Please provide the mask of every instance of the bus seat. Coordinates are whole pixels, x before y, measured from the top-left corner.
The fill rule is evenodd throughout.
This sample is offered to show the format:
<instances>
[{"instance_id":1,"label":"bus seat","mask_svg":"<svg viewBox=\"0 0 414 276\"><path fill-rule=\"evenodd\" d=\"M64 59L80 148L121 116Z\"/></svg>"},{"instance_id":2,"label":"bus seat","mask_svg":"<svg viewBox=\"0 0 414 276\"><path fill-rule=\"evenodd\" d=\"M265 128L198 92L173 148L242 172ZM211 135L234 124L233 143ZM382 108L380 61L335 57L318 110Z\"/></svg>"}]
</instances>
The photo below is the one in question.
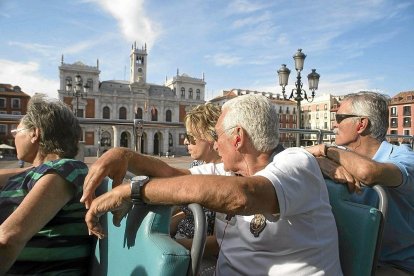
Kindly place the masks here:
<instances>
[{"instance_id":1,"label":"bus seat","mask_svg":"<svg viewBox=\"0 0 414 276\"><path fill-rule=\"evenodd\" d=\"M90 275L106 276L119 275L142 275L146 276L159 275L197 275L198 273L205 246L207 228L205 215L200 205L196 204L190 204L189 208L193 211L195 220L195 232L191 251L187 250L170 237L169 233L169 229L171 214L171 206L166 206L148 205L134 206L128 214L122 221L120 227L114 226L112 222L112 214L108 213L101 217L101 223L106 233L106 237L96 243L96 247L93 253L91 272ZM111 188L112 180L107 178L102 184L98 193L102 193Z\"/></svg>"},{"instance_id":2,"label":"bus seat","mask_svg":"<svg viewBox=\"0 0 414 276\"><path fill-rule=\"evenodd\" d=\"M360 204L351 201L350 198L351 193L348 192L346 185L341 184L325 179L326 184L328 189L330 202L338 230L339 247L339 251L342 270L345 276L363 276L374 275L381 244L383 227L387 205L387 200L384 190L379 186L375 186L375 190L379 196L379 204L378 208Z\"/></svg>"}]
</instances>

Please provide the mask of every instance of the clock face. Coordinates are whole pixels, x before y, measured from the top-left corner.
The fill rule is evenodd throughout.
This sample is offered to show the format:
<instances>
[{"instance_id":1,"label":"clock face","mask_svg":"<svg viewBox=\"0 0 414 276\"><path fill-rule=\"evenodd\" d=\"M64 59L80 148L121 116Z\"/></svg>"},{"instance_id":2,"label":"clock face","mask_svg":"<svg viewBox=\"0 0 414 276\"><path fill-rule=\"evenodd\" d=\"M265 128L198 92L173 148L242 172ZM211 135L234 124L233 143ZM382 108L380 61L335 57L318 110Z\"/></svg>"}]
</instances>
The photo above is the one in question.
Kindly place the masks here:
<instances>
[{"instance_id":1,"label":"clock face","mask_svg":"<svg viewBox=\"0 0 414 276\"><path fill-rule=\"evenodd\" d=\"M140 73L144 72L143 71L143 70L140 66L138 69L139 74Z\"/></svg>"}]
</instances>

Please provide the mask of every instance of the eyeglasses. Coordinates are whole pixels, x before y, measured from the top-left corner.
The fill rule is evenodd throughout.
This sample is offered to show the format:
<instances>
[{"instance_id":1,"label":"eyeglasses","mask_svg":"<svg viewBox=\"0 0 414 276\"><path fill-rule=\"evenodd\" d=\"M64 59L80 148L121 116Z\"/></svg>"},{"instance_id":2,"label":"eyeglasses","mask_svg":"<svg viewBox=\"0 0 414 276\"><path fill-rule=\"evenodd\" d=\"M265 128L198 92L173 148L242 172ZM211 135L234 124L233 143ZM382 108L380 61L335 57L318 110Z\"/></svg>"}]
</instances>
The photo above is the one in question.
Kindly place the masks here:
<instances>
[{"instance_id":1,"label":"eyeglasses","mask_svg":"<svg viewBox=\"0 0 414 276\"><path fill-rule=\"evenodd\" d=\"M337 123L338 124L339 124L344 120L348 118L359 117L364 117L360 115L350 114L337 114L335 115L335 119Z\"/></svg>"},{"instance_id":2,"label":"eyeglasses","mask_svg":"<svg viewBox=\"0 0 414 276\"><path fill-rule=\"evenodd\" d=\"M14 129L10 131L13 137L15 138L17 133L28 129L29 128L16 128L18 129Z\"/></svg>"},{"instance_id":3,"label":"eyeglasses","mask_svg":"<svg viewBox=\"0 0 414 276\"><path fill-rule=\"evenodd\" d=\"M210 134L216 142L218 140L219 136L220 136L225 132L228 130L232 129L237 127L238 126L235 126L225 129L218 134L215 130L211 130L210 133Z\"/></svg>"},{"instance_id":4,"label":"eyeglasses","mask_svg":"<svg viewBox=\"0 0 414 276\"><path fill-rule=\"evenodd\" d=\"M185 132L184 137L189 143L194 145L196 142L196 137L195 139L194 135L187 133L186 134Z\"/></svg>"}]
</instances>

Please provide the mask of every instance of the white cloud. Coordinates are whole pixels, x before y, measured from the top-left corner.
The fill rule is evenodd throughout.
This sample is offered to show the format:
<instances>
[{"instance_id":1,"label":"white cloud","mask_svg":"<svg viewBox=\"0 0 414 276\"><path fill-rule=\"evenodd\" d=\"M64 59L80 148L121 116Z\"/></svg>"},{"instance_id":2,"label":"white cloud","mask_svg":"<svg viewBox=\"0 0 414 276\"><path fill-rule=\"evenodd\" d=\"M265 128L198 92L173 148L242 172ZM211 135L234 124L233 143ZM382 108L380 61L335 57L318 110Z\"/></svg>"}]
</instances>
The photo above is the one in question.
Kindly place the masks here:
<instances>
[{"instance_id":1,"label":"white cloud","mask_svg":"<svg viewBox=\"0 0 414 276\"><path fill-rule=\"evenodd\" d=\"M55 47L49 45L34 43L26 43L15 41L10 41L9 40L8 45L12 46L16 46L25 50L35 53L39 54L46 57L54 56L56 51Z\"/></svg>"},{"instance_id":2,"label":"white cloud","mask_svg":"<svg viewBox=\"0 0 414 276\"><path fill-rule=\"evenodd\" d=\"M136 41L141 44L147 43L149 47L154 44L157 38L160 34L160 26L156 23L150 20L147 16L148 13L143 9L144 0L124 0L120 1L106 0L93 0L98 4L106 11L110 14L117 20L122 33L128 41Z\"/></svg>"},{"instance_id":3,"label":"white cloud","mask_svg":"<svg viewBox=\"0 0 414 276\"><path fill-rule=\"evenodd\" d=\"M232 1L229 5L229 13L238 13L236 14L243 13L249 13L257 11L262 9L266 7L266 5L260 4L257 3L253 1L243 0L234 0L236 1Z\"/></svg>"},{"instance_id":4,"label":"white cloud","mask_svg":"<svg viewBox=\"0 0 414 276\"><path fill-rule=\"evenodd\" d=\"M215 65L220 66L227 66L229 67L235 65L240 64L241 60L241 58L233 55L223 54L225 53L220 53L212 56L206 56L207 59L211 59Z\"/></svg>"},{"instance_id":5,"label":"white cloud","mask_svg":"<svg viewBox=\"0 0 414 276\"><path fill-rule=\"evenodd\" d=\"M21 87L22 91L30 95L34 95L37 91L39 93L43 93L53 98L58 98L57 90L59 89L59 81L54 79L48 79L40 75L38 71L39 67L39 64L34 62L21 63L13 61L8 60L0 59L0 79L3 83L7 83L12 85Z\"/></svg>"}]
</instances>

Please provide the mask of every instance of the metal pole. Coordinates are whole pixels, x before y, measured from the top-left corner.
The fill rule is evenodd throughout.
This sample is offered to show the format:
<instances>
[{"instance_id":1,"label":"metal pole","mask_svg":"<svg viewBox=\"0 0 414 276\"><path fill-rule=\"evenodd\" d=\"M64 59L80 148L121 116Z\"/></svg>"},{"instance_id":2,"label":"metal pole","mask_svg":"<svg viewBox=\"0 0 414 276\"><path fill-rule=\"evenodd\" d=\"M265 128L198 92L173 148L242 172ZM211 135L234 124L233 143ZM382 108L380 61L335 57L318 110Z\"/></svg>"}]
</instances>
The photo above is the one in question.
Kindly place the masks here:
<instances>
[{"instance_id":1,"label":"metal pole","mask_svg":"<svg viewBox=\"0 0 414 276\"><path fill-rule=\"evenodd\" d=\"M301 129L301 101L299 100L297 100L297 108L298 112L297 110L298 117L297 121L298 125L297 128L300 129ZM298 132L296 136L296 146L299 147L300 147L300 133Z\"/></svg>"}]
</instances>

